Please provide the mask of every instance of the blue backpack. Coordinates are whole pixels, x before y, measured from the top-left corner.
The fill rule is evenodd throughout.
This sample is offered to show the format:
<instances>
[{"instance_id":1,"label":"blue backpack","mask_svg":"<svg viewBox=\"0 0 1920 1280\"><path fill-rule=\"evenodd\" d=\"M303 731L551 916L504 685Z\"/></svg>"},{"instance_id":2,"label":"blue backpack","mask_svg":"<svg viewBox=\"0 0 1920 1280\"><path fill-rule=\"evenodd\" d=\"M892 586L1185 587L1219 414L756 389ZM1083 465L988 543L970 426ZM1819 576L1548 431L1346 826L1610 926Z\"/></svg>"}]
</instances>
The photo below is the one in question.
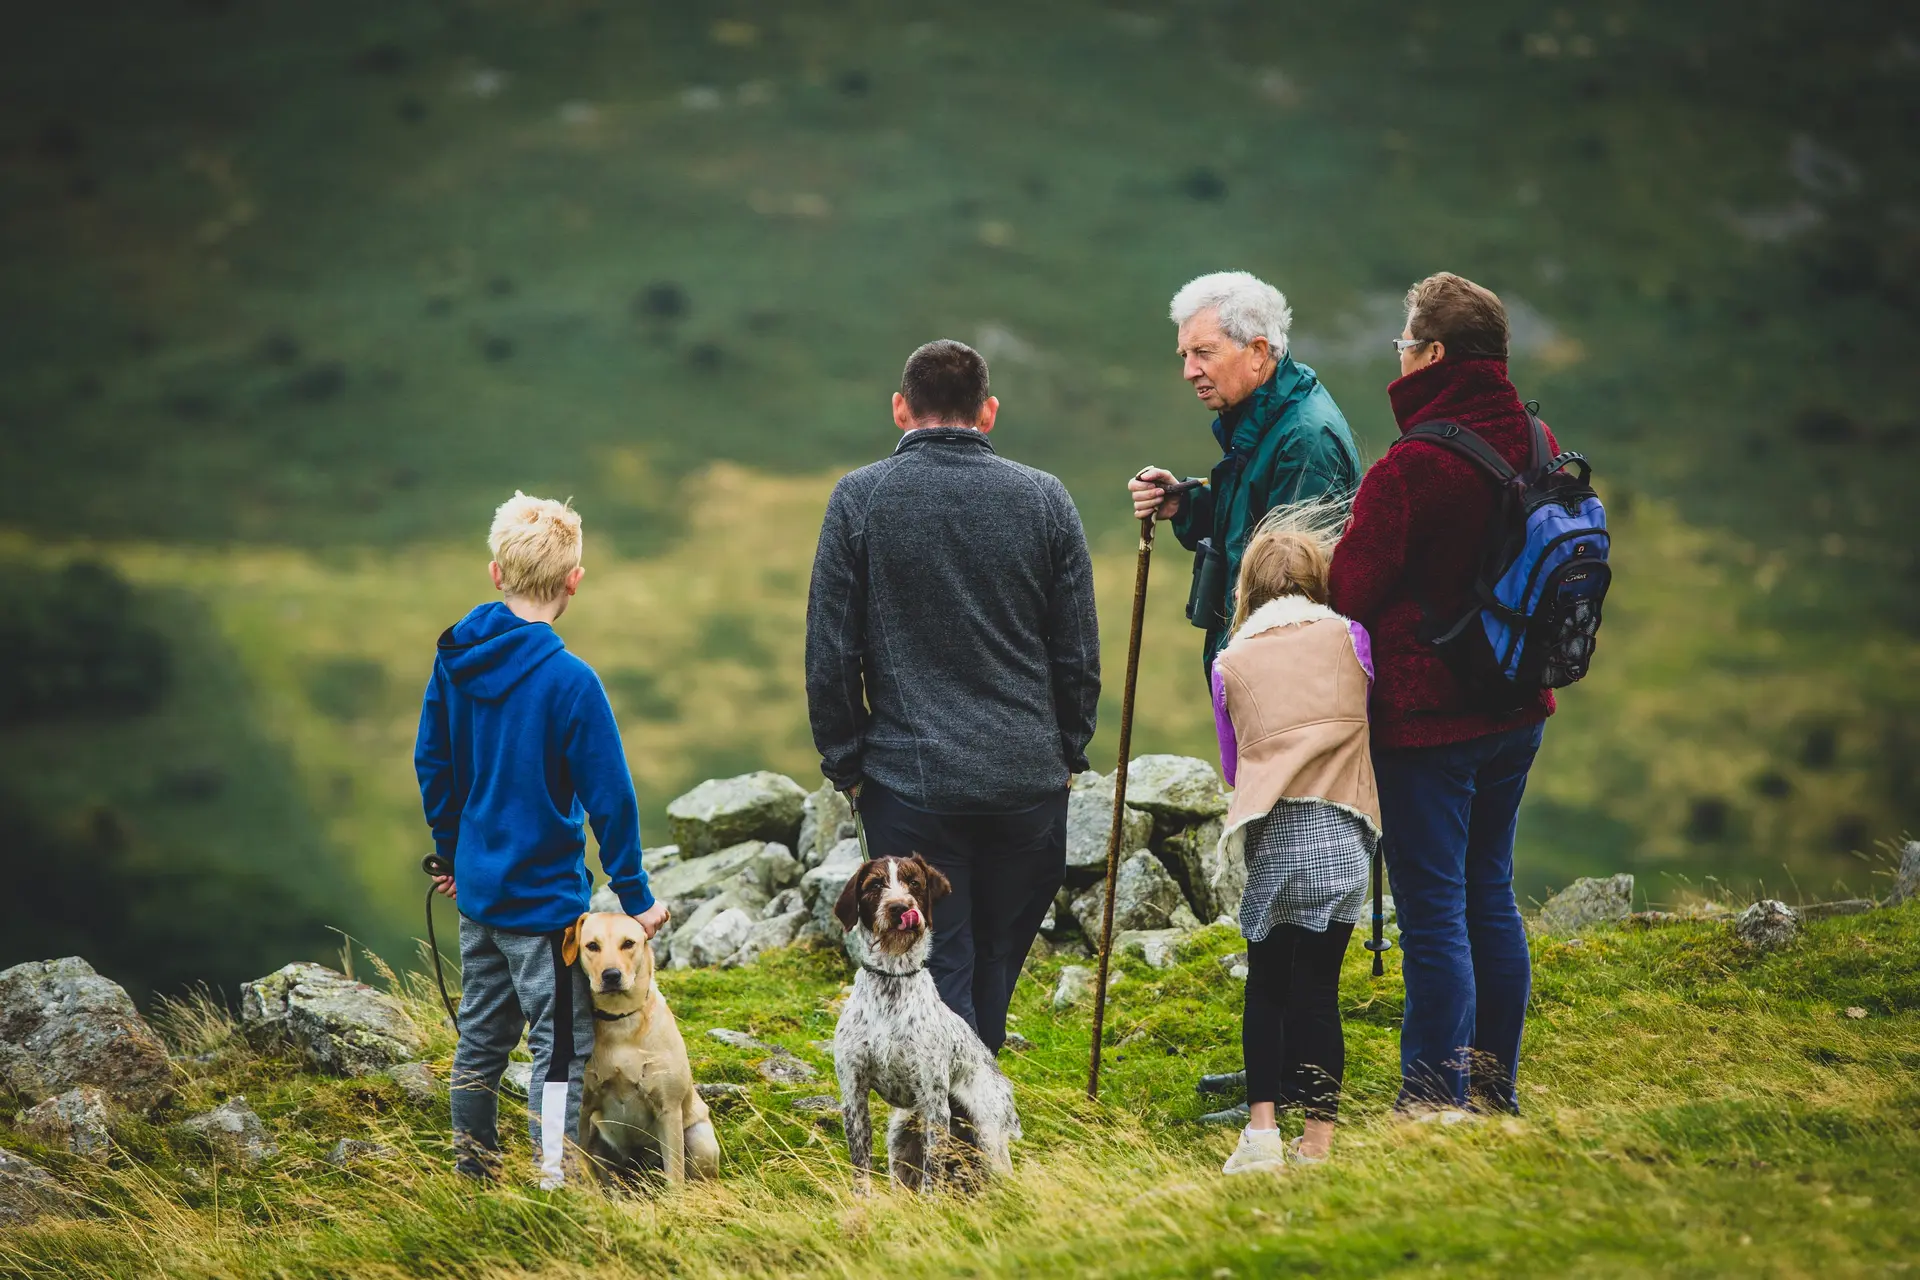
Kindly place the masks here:
<instances>
[{"instance_id":1,"label":"blue backpack","mask_svg":"<svg viewBox=\"0 0 1920 1280\"><path fill-rule=\"evenodd\" d=\"M1590 485L1591 467L1583 455L1568 450L1552 456L1534 402L1525 405L1531 431L1531 458L1527 470L1518 472L1477 433L1452 421L1427 421L1408 429L1402 439L1425 439L1471 462L1498 484L1500 508L1491 522L1469 609L1458 617L1438 616L1424 606L1419 638L1434 647L1479 703L1490 711L1507 712L1530 704L1540 690L1565 687L1587 675L1611 577L1608 559L1610 544L1603 505Z\"/></svg>"}]
</instances>

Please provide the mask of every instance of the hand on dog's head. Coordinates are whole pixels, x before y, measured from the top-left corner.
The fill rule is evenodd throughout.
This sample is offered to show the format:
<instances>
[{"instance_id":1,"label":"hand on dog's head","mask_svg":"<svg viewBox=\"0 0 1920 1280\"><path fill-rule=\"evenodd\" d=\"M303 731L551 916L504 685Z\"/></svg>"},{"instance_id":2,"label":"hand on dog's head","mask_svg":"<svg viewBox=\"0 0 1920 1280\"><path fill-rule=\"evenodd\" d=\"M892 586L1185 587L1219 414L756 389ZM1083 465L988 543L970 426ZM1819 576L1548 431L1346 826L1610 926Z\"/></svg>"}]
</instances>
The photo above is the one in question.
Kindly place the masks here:
<instances>
[{"instance_id":1,"label":"hand on dog's head","mask_svg":"<svg viewBox=\"0 0 1920 1280\"><path fill-rule=\"evenodd\" d=\"M621 913L589 913L581 915L562 935L562 960L568 964L579 963L598 1003L602 997L617 999L622 996L644 995L651 987L655 960L644 930L632 916Z\"/></svg>"},{"instance_id":2,"label":"hand on dog's head","mask_svg":"<svg viewBox=\"0 0 1920 1280\"><path fill-rule=\"evenodd\" d=\"M905 951L929 929L932 907L952 890L946 877L917 853L907 858L878 857L863 864L848 881L835 906L835 916L847 931L863 926L884 950Z\"/></svg>"}]
</instances>

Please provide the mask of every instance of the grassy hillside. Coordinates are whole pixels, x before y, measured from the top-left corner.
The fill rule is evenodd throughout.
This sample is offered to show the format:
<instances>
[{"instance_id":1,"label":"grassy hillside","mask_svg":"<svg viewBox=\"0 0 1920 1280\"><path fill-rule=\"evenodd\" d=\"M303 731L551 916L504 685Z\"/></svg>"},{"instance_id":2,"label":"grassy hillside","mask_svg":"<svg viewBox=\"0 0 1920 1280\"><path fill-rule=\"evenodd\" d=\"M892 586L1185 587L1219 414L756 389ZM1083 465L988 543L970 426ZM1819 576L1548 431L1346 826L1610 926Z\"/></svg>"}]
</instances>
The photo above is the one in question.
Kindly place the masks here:
<instances>
[{"instance_id":1,"label":"grassy hillside","mask_svg":"<svg viewBox=\"0 0 1920 1280\"><path fill-rule=\"evenodd\" d=\"M1239 264L1276 280L1294 301L1296 351L1319 370L1373 457L1393 438L1384 393L1399 292L1446 266L1496 286L1516 312L1514 377L1568 441L1591 454L1620 530L1621 570L1592 682L1566 697L1522 821L1521 883L1533 895L1583 872L1687 870L1790 893L1861 879L1860 852L1912 825L1920 797L1920 550L1908 509L1920 434L1904 369L1920 329L1920 172L1908 161L1920 90L1914 35L1882 4L1610 4L1561 11L1488 0L1438 14L1372 0L1330 7L982 3L952 12L865 5L353 0L330 4L121 1L37 8L0 52L0 307L17 319L0 345L0 572L97 557L127 576L172 649L174 680L152 712L0 724L0 876L109 859L118 915L104 925L83 883L0 931L0 959L83 949L133 985L240 980L290 935L323 954L327 921L404 955L421 833L409 796L408 731L432 636L484 593L479 536L491 507L515 488L576 497L587 518L590 579L565 632L614 687L650 832L678 788L750 764L813 777L795 658L808 551L830 477L890 446L884 403L906 351L936 333L976 341L993 362L1004 450L1066 479L1097 542L1109 671L1119 670L1131 544L1119 482L1146 461L1204 471L1213 446L1172 361L1163 300L1193 273ZM1140 747L1208 754L1179 552L1155 566ZM1094 758L1111 768L1112 700Z\"/></svg>"},{"instance_id":2,"label":"grassy hillside","mask_svg":"<svg viewBox=\"0 0 1920 1280\"><path fill-rule=\"evenodd\" d=\"M1034 961L1014 1002L1015 1026L1033 1047L1006 1056L1026 1128L1013 1176L978 1198L852 1197L839 1125L794 1110L795 1099L832 1091L829 1061L814 1045L830 1035L845 969L837 955L781 952L755 968L663 975L701 1080L748 1083L748 1095L717 1112L726 1163L721 1181L677 1194L471 1189L447 1172L444 1107L415 1108L385 1079L320 1080L246 1050L220 1011L189 1001L166 1019L186 1069L180 1099L151 1123L124 1123L110 1170L36 1150L0 1125L0 1136L90 1192L89 1218L0 1234L0 1273L24 1277L145 1278L733 1275L1385 1275L1881 1275L1897 1273L1920 1248L1911 1202L1920 1156L1920 983L1909 960L1920 943L1920 906L1810 925L1793 949L1764 958L1741 950L1722 923L1603 929L1535 944L1536 985L1522 1069L1523 1117L1449 1125L1396 1119L1398 968L1376 982L1355 946L1341 987L1349 1044L1348 1094L1336 1159L1326 1167L1229 1181L1217 1173L1232 1135L1197 1126L1196 1074L1238 1066L1238 985L1219 962L1240 944L1224 927L1198 934L1165 972L1124 959L1113 995L1102 1103L1084 1101L1088 1012L1050 1010L1057 960ZM253 1172L223 1165L171 1122L243 1092L282 1146L279 1156ZM714 1025L749 1031L823 1068L821 1084L761 1084L749 1054L705 1036ZM348 1173L320 1159L343 1136L389 1142L398 1154ZM421 1024L438 1027L437 1006L418 983L412 1005ZM430 1050L444 1079L452 1044L442 1029ZM530 1162L523 1131L511 1137L516 1166Z\"/></svg>"}]
</instances>

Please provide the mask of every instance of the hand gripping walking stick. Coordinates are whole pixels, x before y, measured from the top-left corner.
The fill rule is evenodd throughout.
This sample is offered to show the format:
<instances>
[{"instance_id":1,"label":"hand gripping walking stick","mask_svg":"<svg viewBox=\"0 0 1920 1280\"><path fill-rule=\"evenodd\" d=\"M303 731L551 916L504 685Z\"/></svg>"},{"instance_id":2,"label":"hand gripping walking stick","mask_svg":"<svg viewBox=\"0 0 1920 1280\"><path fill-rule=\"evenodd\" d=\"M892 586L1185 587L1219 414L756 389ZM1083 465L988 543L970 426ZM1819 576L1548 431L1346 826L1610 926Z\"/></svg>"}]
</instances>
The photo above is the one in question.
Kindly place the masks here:
<instances>
[{"instance_id":1,"label":"hand gripping walking stick","mask_svg":"<svg viewBox=\"0 0 1920 1280\"><path fill-rule=\"evenodd\" d=\"M1118 762L1114 783L1115 796L1105 873L1105 898L1099 958L1087 1094L1090 1100L1097 1099L1109 968L1119 848L1123 832L1126 789L1136 685L1155 519L1151 512L1141 520L1119 735ZM1184 494L1202 486L1205 481L1193 480L1163 486L1163 499Z\"/></svg>"}]
</instances>

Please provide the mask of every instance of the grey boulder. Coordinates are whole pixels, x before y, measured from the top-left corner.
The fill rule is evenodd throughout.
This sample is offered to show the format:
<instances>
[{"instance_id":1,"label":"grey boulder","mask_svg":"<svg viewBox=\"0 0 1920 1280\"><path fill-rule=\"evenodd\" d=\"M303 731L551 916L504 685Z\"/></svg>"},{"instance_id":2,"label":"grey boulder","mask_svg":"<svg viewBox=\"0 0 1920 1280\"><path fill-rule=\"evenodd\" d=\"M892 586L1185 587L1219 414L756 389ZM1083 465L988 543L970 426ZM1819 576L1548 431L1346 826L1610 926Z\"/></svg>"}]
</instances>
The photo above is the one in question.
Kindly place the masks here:
<instances>
[{"instance_id":1,"label":"grey boulder","mask_svg":"<svg viewBox=\"0 0 1920 1280\"><path fill-rule=\"evenodd\" d=\"M428 1106L436 1103L446 1096L448 1089L424 1062L410 1062L398 1065L389 1073L409 1102L417 1106Z\"/></svg>"},{"instance_id":2,"label":"grey boulder","mask_svg":"<svg viewBox=\"0 0 1920 1280\"><path fill-rule=\"evenodd\" d=\"M1103 878L1111 832L1115 786L1113 776L1086 771L1075 778L1069 797L1066 842L1067 877L1070 884L1082 886ZM1123 814L1121 853L1147 846L1152 834L1153 816L1129 802Z\"/></svg>"},{"instance_id":3,"label":"grey boulder","mask_svg":"<svg viewBox=\"0 0 1920 1280\"><path fill-rule=\"evenodd\" d=\"M732 891L744 906L762 907L778 892L799 883L803 869L784 843L748 840L705 855L684 860L650 878L650 887L657 899L666 902L674 917L688 917L700 903Z\"/></svg>"},{"instance_id":4,"label":"grey boulder","mask_svg":"<svg viewBox=\"0 0 1920 1280\"><path fill-rule=\"evenodd\" d=\"M807 792L791 779L765 770L730 778L706 781L670 803L667 810L671 831L685 858L693 858L748 841L776 841L791 848L797 841Z\"/></svg>"},{"instance_id":5,"label":"grey boulder","mask_svg":"<svg viewBox=\"0 0 1920 1280\"><path fill-rule=\"evenodd\" d=\"M1581 878L1548 899L1540 910L1540 922L1548 932L1559 934L1570 933L1592 924L1627 919L1633 912L1634 876L1622 873L1607 878Z\"/></svg>"},{"instance_id":6,"label":"grey boulder","mask_svg":"<svg viewBox=\"0 0 1920 1280\"><path fill-rule=\"evenodd\" d=\"M1799 918L1791 908L1777 900L1766 899L1754 903L1739 914L1734 923L1734 934L1743 942L1758 951L1770 951L1784 947L1792 942L1799 932Z\"/></svg>"},{"instance_id":7,"label":"grey boulder","mask_svg":"<svg viewBox=\"0 0 1920 1280\"><path fill-rule=\"evenodd\" d=\"M820 864L803 874L799 887L814 924L831 939L840 940L846 933L833 911L845 886L862 864L858 842L849 838L835 846Z\"/></svg>"},{"instance_id":8,"label":"grey boulder","mask_svg":"<svg viewBox=\"0 0 1920 1280\"><path fill-rule=\"evenodd\" d=\"M1135 954L1140 956L1150 968L1167 969L1174 963L1178 946L1189 935L1188 931L1170 928L1161 930L1134 930L1119 934L1115 940L1115 950L1119 955Z\"/></svg>"},{"instance_id":9,"label":"grey boulder","mask_svg":"<svg viewBox=\"0 0 1920 1280\"><path fill-rule=\"evenodd\" d=\"M108 1100L103 1090L89 1086L81 1086L42 1102L20 1114L15 1120L20 1131L46 1146L60 1149L74 1155L101 1160L106 1159L112 1146Z\"/></svg>"},{"instance_id":10,"label":"grey boulder","mask_svg":"<svg viewBox=\"0 0 1920 1280\"><path fill-rule=\"evenodd\" d=\"M1114 895L1113 928L1116 934L1126 931L1176 929L1190 931L1198 927L1198 921L1186 903L1177 884L1151 851L1143 849L1126 856L1118 869ZM1101 937L1105 902L1105 884L1099 882L1073 901L1073 914L1087 938L1094 943Z\"/></svg>"},{"instance_id":11,"label":"grey boulder","mask_svg":"<svg viewBox=\"0 0 1920 1280\"><path fill-rule=\"evenodd\" d=\"M171 1092L171 1069L166 1048L119 985L97 974L82 958L25 962L0 972L0 1082L27 1103L36 1103L83 1085L93 1085L118 1105L145 1112Z\"/></svg>"},{"instance_id":12,"label":"grey boulder","mask_svg":"<svg viewBox=\"0 0 1920 1280\"><path fill-rule=\"evenodd\" d=\"M365 1075L416 1058L425 1046L420 1033L396 999L322 965L298 961L242 987L242 1027L257 1045L293 1047L310 1068L335 1075Z\"/></svg>"},{"instance_id":13,"label":"grey boulder","mask_svg":"<svg viewBox=\"0 0 1920 1280\"><path fill-rule=\"evenodd\" d=\"M805 908L797 908L787 914L764 918L752 924L745 938L736 951L723 962L725 967L733 967L754 962L765 953L791 945L796 939L800 930L811 918Z\"/></svg>"},{"instance_id":14,"label":"grey boulder","mask_svg":"<svg viewBox=\"0 0 1920 1280\"><path fill-rule=\"evenodd\" d=\"M828 783L823 783L819 789L809 794L803 804L801 821L795 849L796 856L804 867L810 868L818 865L841 840L855 837L855 830L852 809L847 797Z\"/></svg>"},{"instance_id":15,"label":"grey boulder","mask_svg":"<svg viewBox=\"0 0 1920 1280\"><path fill-rule=\"evenodd\" d=\"M1218 819L1209 819L1168 836L1157 851L1170 872L1185 891L1190 906L1200 920L1211 921L1223 914L1237 912L1240 892L1244 885L1244 858L1223 859L1220 849L1224 824ZM1229 875L1221 875L1222 864L1229 860L1243 870L1237 881ZM1216 889L1216 877L1221 881Z\"/></svg>"},{"instance_id":16,"label":"grey boulder","mask_svg":"<svg viewBox=\"0 0 1920 1280\"><path fill-rule=\"evenodd\" d=\"M330 1150L325 1158L327 1163L336 1167L345 1168L367 1162L374 1162L393 1159L398 1153L395 1148L387 1144L361 1139L340 1139Z\"/></svg>"},{"instance_id":17,"label":"grey boulder","mask_svg":"<svg viewBox=\"0 0 1920 1280\"><path fill-rule=\"evenodd\" d=\"M1224 815L1228 808L1228 797L1217 771L1205 761L1183 756L1161 754L1141 756L1131 762L1128 769L1127 804L1180 826Z\"/></svg>"},{"instance_id":18,"label":"grey boulder","mask_svg":"<svg viewBox=\"0 0 1920 1280\"><path fill-rule=\"evenodd\" d=\"M24 1157L0 1147L0 1228L26 1225L46 1215L73 1215L79 1211L78 1199L47 1172Z\"/></svg>"},{"instance_id":19,"label":"grey boulder","mask_svg":"<svg viewBox=\"0 0 1920 1280\"><path fill-rule=\"evenodd\" d=\"M784 1084L802 1083L818 1078L818 1072L814 1067L783 1049L776 1049L773 1056L756 1065L756 1071L769 1083Z\"/></svg>"},{"instance_id":20,"label":"grey boulder","mask_svg":"<svg viewBox=\"0 0 1920 1280\"><path fill-rule=\"evenodd\" d=\"M278 1150L257 1114L251 1109L244 1096L235 1095L219 1106L184 1122L183 1127L205 1139L219 1154L242 1165L254 1165L277 1154Z\"/></svg>"},{"instance_id":21,"label":"grey boulder","mask_svg":"<svg viewBox=\"0 0 1920 1280\"><path fill-rule=\"evenodd\" d=\"M532 1063L528 1061L511 1061L504 1070L500 1084L501 1090L512 1096L529 1100L532 1080Z\"/></svg>"},{"instance_id":22,"label":"grey boulder","mask_svg":"<svg viewBox=\"0 0 1920 1280\"><path fill-rule=\"evenodd\" d=\"M1905 844L1897 870L1894 887L1888 899L1888 905L1898 905L1920 897L1920 841L1910 841Z\"/></svg>"},{"instance_id":23,"label":"grey boulder","mask_svg":"<svg viewBox=\"0 0 1920 1280\"><path fill-rule=\"evenodd\" d=\"M1086 966L1070 965L1062 968L1051 999L1052 1007L1056 1010L1063 1010L1079 1003L1093 993L1095 979L1094 970Z\"/></svg>"},{"instance_id":24,"label":"grey boulder","mask_svg":"<svg viewBox=\"0 0 1920 1280\"><path fill-rule=\"evenodd\" d=\"M714 915L690 936L676 939L673 956L673 968L693 967L698 968L718 966L737 953L753 931L755 920L748 911L739 907L731 907Z\"/></svg>"}]
</instances>

